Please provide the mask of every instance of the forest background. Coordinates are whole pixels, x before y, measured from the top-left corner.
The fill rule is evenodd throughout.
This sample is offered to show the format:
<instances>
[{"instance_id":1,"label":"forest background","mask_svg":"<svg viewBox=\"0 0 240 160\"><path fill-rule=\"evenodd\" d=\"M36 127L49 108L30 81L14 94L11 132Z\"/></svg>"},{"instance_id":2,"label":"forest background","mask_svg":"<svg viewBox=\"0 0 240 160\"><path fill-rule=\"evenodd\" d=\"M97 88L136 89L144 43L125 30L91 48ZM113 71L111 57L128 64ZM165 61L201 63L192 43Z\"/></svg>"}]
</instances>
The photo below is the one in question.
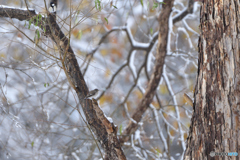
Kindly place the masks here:
<instances>
[{"instance_id":1,"label":"forest background","mask_svg":"<svg viewBox=\"0 0 240 160\"><path fill-rule=\"evenodd\" d=\"M85 116L79 103L76 94L68 81L59 58L56 45L50 38L45 36L39 27L26 21L20 21L16 19L0 18L1 23L0 30L0 115L0 159L99 159L101 155L94 139L85 121ZM106 115L111 118L118 127L117 134L120 138L129 121L135 121L131 118L142 98L153 70L157 46L157 40L159 25L158 18L164 4L160 2L139 0L127 1L93 1L59 0L57 10L57 22L66 36L70 38L70 44L75 54L89 90L98 88L100 93L97 98L99 105ZM169 28L166 57L161 80L158 86L153 100L148 109L144 114L138 128L130 137L129 141L124 143L122 147L125 154L129 159L155 159L159 158L176 159L181 157L186 147L186 143L192 112L192 106L184 98L184 92L192 98L196 80L198 52L197 48L199 32L199 15L200 3L186 0L175 0L169 20ZM1 0L1 5L24 10L27 2L28 7L43 15L48 12L43 1L32 0L27 1L9 0ZM189 8L191 12L179 18L181 14Z\"/></svg>"}]
</instances>

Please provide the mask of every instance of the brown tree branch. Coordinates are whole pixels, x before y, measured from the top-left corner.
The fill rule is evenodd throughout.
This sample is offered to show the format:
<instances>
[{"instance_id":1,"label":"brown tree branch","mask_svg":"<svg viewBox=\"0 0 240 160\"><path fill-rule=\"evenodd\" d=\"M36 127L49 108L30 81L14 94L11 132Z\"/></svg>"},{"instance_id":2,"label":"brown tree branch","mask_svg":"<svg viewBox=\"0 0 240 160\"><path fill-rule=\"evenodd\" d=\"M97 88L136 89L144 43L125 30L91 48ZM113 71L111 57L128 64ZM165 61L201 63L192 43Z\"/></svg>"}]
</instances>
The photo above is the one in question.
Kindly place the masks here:
<instances>
[{"instance_id":1,"label":"brown tree branch","mask_svg":"<svg viewBox=\"0 0 240 160\"><path fill-rule=\"evenodd\" d=\"M12 8L0 8L0 17L4 17L13 18L17 19L21 21L26 20L30 20L33 16L38 15L35 12L35 10L27 10Z\"/></svg>"},{"instance_id":2,"label":"brown tree branch","mask_svg":"<svg viewBox=\"0 0 240 160\"><path fill-rule=\"evenodd\" d=\"M130 51L128 55L128 56L135 50L143 50L147 52L146 57L145 59L147 60L150 52L156 41L158 36L158 32L154 33L154 34L149 42L150 43L143 43L140 45L134 45L133 42L135 40L131 39L133 38L132 34L128 28L126 27L128 26L125 26L121 27L114 27L110 30L105 33L101 38L96 48L95 48L89 53L88 54L85 59L84 62L87 61L87 65L84 70L83 72L83 76L85 74L92 59L95 52L99 49L101 45L107 37L110 34L115 31L125 31L127 35L129 41L131 45ZM174 24L180 21L184 18L189 14L193 13L193 6L194 2L193 0L189 0L187 8L179 14L175 15L175 17L173 17L173 24ZM119 68L113 75L109 83L103 92L101 92L100 96L96 99L98 99L103 96L108 88L110 88L111 85L119 72L125 67L129 65L129 61L126 62L128 63L125 63L121 66ZM145 63L145 70L148 80L150 79L148 74L146 71L147 62L143 62ZM159 105L161 106L160 100L156 93L156 97Z\"/></svg>"},{"instance_id":3,"label":"brown tree branch","mask_svg":"<svg viewBox=\"0 0 240 160\"><path fill-rule=\"evenodd\" d=\"M69 43L68 39L61 30L60 26L56 22L56 15L48 12L47 18L41 18L45 23L41 22L37 25L41 28L45 28L45 35L50 37L56 44L58 48L62 58L63 63L65 66L65 72L69 82L74 88L77 94L85 115L90 126L104 150L106 154L105 159L110 159L112 160L119 159L126 160L125 156L122 150L116 134L116 128L104 115L104 114L99 111L100 109L97 103L97 101L93 101L89 99L84 99L89 91L83 76L80 70L77 60L73 51ZM10 8L0 8L0 17L15 18L19 20L29 20L33 18L36 14L34 10L25 10ZM45 26L41 25L45 24Z\"/></svg>"},{"instance_id":4,"label":"brown tree branch","mask_svg":"<svg viewBox=\"0 0 240 160\"><path fill-rule=\"evenodd\" d=\"M145 93L142 99L138 105L136 111L133 115L132 118L136 121L130 121L127 127L124 131L123 133L123 137L120 139L121 143L125 142L129 140L129 136L125 136L131 134L136 131L138 127L137 123L141 121L142 116L149 106L152 101L154 95L157 87L160 81L162 74L163 67L166 54L167 45L168 37L168 26L169 28L168 22L171 11L173 6L173 1L175 0L165 0L164 3L163 8L159 16L159 26L160 26L158 38L158 47L156 58L156 62L154 68L154 70Z\"/></svg>"},{"instance_id":5,"label":"brown tree branch","mask_svg":"<svg viewBox=\"0 0 240 160\"><path fill-rule=\"evenodd\" d=\"M186 10L177 15L173 18L173 24L180 21L181 20L187 15L193 13L193 8L194 0L189 0L188 5L189 6L185 9Z\"/></svg>"}]
</instances>

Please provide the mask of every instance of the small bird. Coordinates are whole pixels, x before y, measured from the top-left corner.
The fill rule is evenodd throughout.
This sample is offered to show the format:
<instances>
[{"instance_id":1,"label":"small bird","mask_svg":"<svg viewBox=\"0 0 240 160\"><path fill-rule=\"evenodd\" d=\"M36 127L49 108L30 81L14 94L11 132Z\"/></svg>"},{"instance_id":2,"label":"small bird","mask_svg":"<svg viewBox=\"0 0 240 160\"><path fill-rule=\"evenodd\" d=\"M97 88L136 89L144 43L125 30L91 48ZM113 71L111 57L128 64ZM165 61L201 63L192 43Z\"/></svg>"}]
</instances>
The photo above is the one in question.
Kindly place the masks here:
<instances>
[{"instance_id":1,"label":"small bird","mask_svg":"<svg viewBox=\"0 0 240 160\"><path fill-rule=\"evenodd\" d=\"M97 94L99 90L97 89L93 89L95 90L91 90L84 99L91 98L89 97L97 96Z\"/></svg>"},{"instance_id":2,"label":"small bird","mask_svg":"<svg viewBox=\"0 0 240 160\"><path fill-rule=\"evenodd\" d=\"M56 6L54 2L50 2L49 12L56 12Z\"/></svg>"}]
</instances>

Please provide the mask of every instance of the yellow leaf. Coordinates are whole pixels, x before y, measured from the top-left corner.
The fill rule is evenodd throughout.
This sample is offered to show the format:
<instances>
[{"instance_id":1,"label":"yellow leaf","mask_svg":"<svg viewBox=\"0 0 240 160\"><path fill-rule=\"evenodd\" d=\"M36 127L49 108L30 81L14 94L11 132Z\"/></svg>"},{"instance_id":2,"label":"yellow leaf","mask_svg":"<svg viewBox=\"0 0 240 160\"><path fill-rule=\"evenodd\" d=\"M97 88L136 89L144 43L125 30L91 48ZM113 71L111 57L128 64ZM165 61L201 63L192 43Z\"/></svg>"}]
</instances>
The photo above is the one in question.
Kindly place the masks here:
<instances>
[{"instance_id":1,"label":"yellow leaf","mask_svg":"<svg viewBox=\"0 0 240 160\"><path fill-rule=\"evenodd\" d=\"M89 27L85 29L81 32L84 34L89 34L87 33L91 32L92 28L91 30L91 27Z\"/></svg>"},{"instance_id":2,"label":"yellow leaf","mask_svg":"<svg viewBox=\"0 0 240 160\"><path fill-rule=\"evenodd\" d=\"M107 94L103 96L102 96L99 101L99 104L102 105L107 102L108 103L112 103L113 97L113 95L111 94Z\"/></svg>"},{"instance_id":3,"label":"yellow leaf","mask_svg":"<svg viewBox=\"0 0 240 160\"><path fill-rule=\"evenodd\" d=\"M101 55L106 56L108 53L109 52L105 49L101 49L103 50L100 50Z\"/></svg>"},{"instance_id":4,"label":"yellow leaf","mask_svg":"<svg viewBox=\"0 0 240 160\"><path fill-rule=\"evenodd\" d=\"M155 108L155 109L159 110L160 108L159 103L158 105L157 101L153 101L152 104Z\"/></svg>"},{"instance_id":5,"label":"yellow leaf","mask_svg":"<svg viewBox=\"0 0 240 160\"><path fill-rule=\"evenodd\" d=\"M191 92L192 90L194 94L194 90L195 86L192 82L190 86L189 85L189 89Z\"/></svg>"},{"instance_id":6,"label":"yellow leaf","mask_svg":"<svg viewBox=\"0 0 240 160\"><path fill-rule=\"evenodd\" d=\"M175 111L175 107L170 105L164 110L167 112Z\"/></svg>"},{"instance_id":7,"label":"yellow leaf","mask_svg":"<svg viewBox=\"0 0 240 160\"><path fill-rule=\"evenodd\" d=\"M173 123L173 127L177 129L178 129L178 121L174 121Z\"/></svg>"},{"instance_id":8,"label":"yellow leaf","mask_svg":"<svg viewBox=\"0 0 240 160\"><path fill-rule=\"evenodd\" d=\"M161 94L167 94L168 92L168 90L165 84L161 84L159 88Z\"/></svg>"},{"instance_id":9,"label":"yellow leaf","mask_svg":"<svg viewBox=\"0 0 240 160\"><path fill-rule=\"evenodd\" d=\"M109 77L111 75L111 71L108 67L107 70L105 72L105 77Z\"/></svg>"},{"instance_id":10,"label":"yellow leaf","mask_svg":"<svg viewBox=\"0 0 240 160\"><path fill-rule=\"evenodd\" d=\"M167 119L168 115L169 114L167 114L164 112L162 113L165 119Z\"/></svg>"},{"instance_id":11,"label":"yellow leaf","mask_svg":"<svg viewBox=\"0 0 240 160\"><path fill-rule=\"evenodd\" d=\"M175 134L175 130L171 129L169 129L169 134L170 132L171 136L174 136Z\"/></svg>"},{"instance_id":12,"label":"yellow leaf","mask_svg":"<svg viewBox=\"0 0 240 160\"><path fill-rule=\"evenodd\" d=\"M139 90L135 90L137 91L134 91L134 93L137 97L137 99L142 99L143 95Z\"/></svg>"},{"instance_id":13,"label":"yellow leaf","mask_svg":"<svg viewBox=\"0 0 240 160\"><path fill-rule=\"evenodd\" d=\"M0 53L0 58L6 58L6 55L4 53Z\"/></svg>"}]
</instances>

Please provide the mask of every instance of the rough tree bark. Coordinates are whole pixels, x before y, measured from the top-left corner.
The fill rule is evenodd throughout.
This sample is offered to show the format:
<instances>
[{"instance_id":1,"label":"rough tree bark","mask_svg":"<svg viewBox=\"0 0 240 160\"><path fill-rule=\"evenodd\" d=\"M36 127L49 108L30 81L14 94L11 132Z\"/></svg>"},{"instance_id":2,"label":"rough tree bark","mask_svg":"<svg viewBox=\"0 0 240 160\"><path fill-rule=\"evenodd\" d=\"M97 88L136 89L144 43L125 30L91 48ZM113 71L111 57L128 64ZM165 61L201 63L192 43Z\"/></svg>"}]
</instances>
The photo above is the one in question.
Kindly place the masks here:
<instances>
[{"instance_id":1,"label":"rough tree bark","mask_svg":"<svg viewBox=\"0 0 240 160\"><path fill-rule=\"evenodd\" d=\"M184 159L228 159L229 157L220 156L210 157L215 154L212 151L219 153L226 152L237 152L240 154L240 78L240 65L239 61L240 53L240 0L204 0L202 4L201 13L200 28L201 32L199 40L199 51L198 74L194 97L194 112L191 125ZM233 159L239 159L239 155L238 157L231 157Z\"/></svg>"},{"instance_id":2,"label":"rough tree bark","mask_svg":"<svg viewBox=\"0 0 240 160\"><path fill-rule=\"evenodd\" d=\"M100 109L96 100L85 99L89 91L85 81L83 75L80 70L77 60L74 53L72 49L68 38L64 34L59 26L56 21L56 12L52 13L48 13L43 17L39 18L39 17L34 10L26 10L11 8L5 7L7 8L0 8L0 17L4 18L6 21L12 25L23 34L26 35L19 29L10 21L6 18L14 18L20 20L30 21L34 22L35 25L38 18L39 23L36 24L43 30L45 36L49 37L54 41L57 46L60 53L60 59L63 65L63 68L70 84L76 92L78 96L80 103L82 107L88 123L91 129L94 133L101 145L105 152L105 156L104 159L109 160L125 160L126 158L117 137L117 129L115 125L107 119ZM57 3L57 0L52 0L51 2Z\"/></svg>"}]
</instances>

